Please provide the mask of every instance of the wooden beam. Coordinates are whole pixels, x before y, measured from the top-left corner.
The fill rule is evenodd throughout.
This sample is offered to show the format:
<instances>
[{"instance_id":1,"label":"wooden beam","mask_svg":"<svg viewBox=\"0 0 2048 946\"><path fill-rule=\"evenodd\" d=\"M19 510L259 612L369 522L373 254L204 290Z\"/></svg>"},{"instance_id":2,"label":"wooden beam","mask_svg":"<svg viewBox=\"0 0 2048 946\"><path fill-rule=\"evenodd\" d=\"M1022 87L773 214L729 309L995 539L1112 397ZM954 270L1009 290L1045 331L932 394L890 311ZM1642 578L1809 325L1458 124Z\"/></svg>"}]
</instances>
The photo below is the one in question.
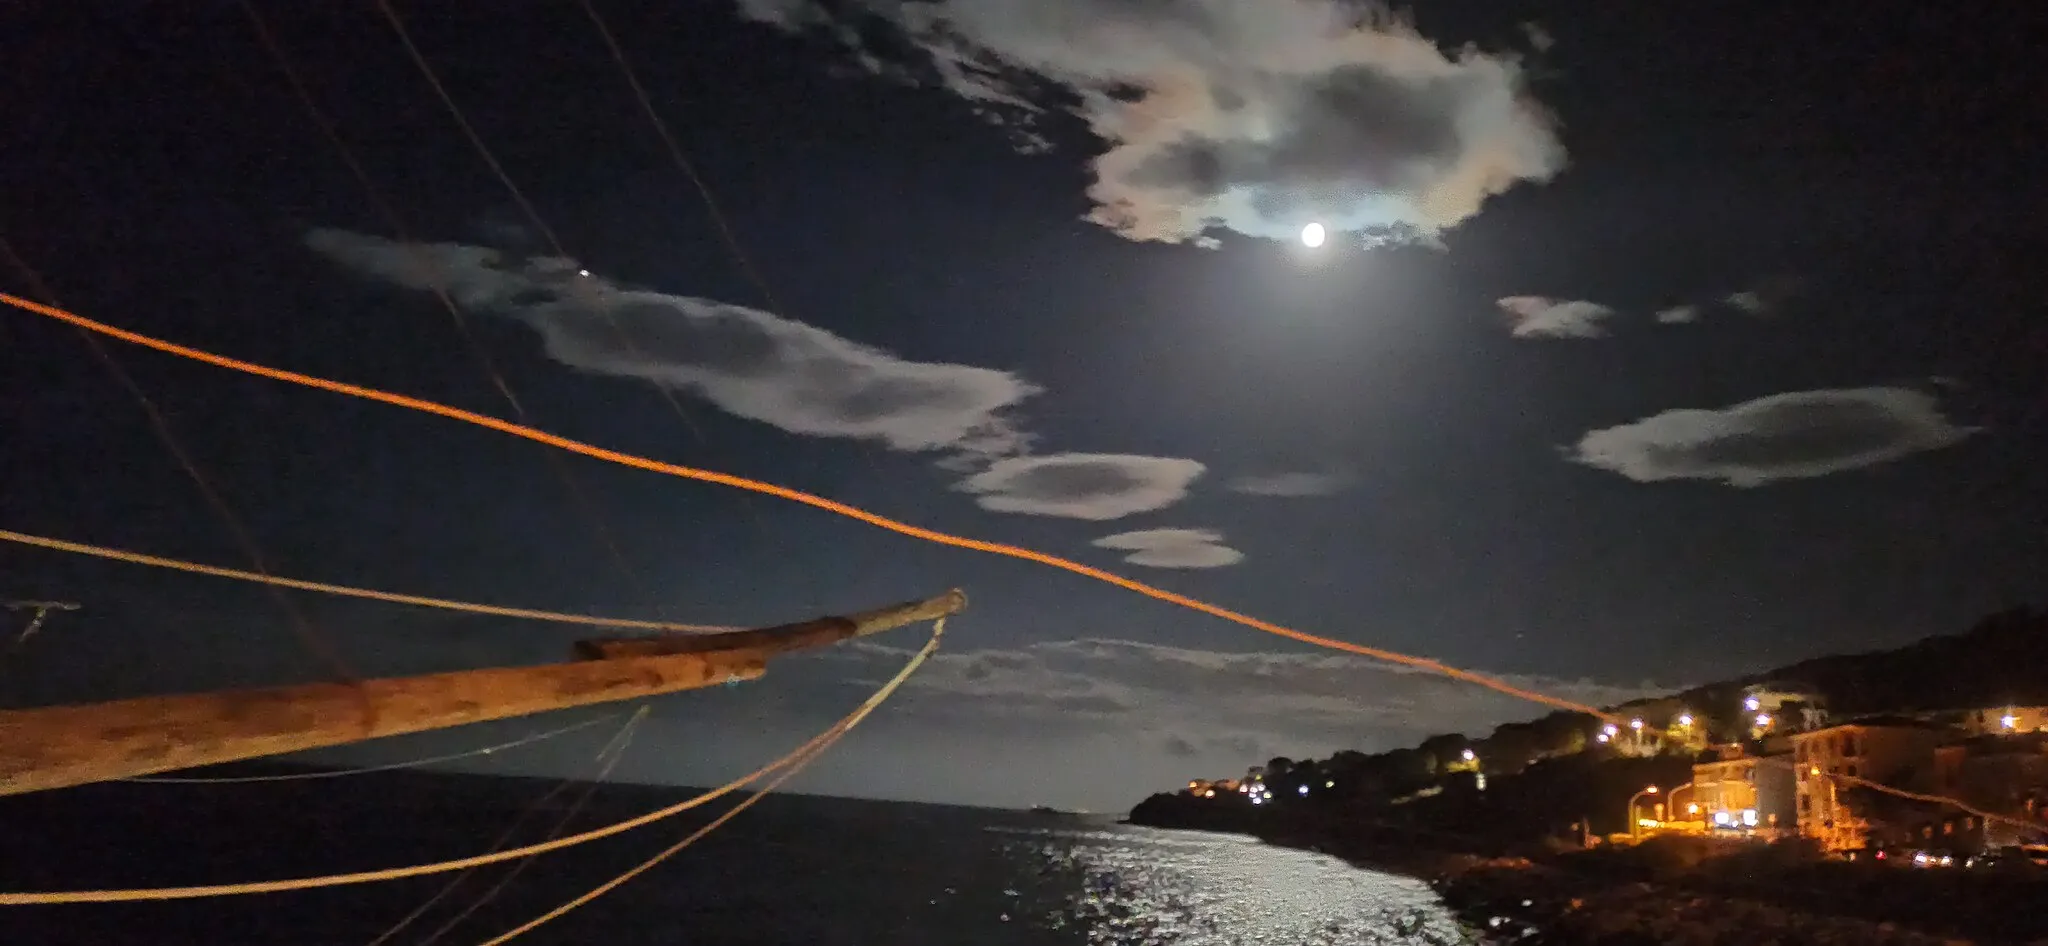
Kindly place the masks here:
<instances>
[{"instance_id":1,"label":"wooden beam","mask_svg":"<svg viewBox=\"0 0 2048 946\"><path fill-rule=\"evenodd\" d=\"M965 606L965 596L956 590L936 598L858 614L778 627L655 641L689 641L683 649L652 653L596 642L578 644L578 662L368 680L356 685L325 683L122 700L102 703L0 711L0 795L37 791L318 748L606 702L621 701L761 677L770 657L949 615Z\"/></svg>"}]
</instances>

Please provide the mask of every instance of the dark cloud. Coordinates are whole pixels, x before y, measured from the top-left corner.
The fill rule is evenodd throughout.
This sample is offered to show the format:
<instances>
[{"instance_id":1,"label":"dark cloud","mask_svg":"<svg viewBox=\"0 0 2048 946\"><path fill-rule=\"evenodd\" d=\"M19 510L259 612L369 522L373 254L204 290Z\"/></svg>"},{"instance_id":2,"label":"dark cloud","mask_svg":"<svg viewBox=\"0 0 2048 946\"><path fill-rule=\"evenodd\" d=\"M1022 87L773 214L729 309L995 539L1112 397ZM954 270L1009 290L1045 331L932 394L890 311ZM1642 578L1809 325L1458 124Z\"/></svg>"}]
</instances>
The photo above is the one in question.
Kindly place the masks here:
<instances>
[{"instance_id":1,"label":"dark cloud","mask_svg":"<svg viewBox=\"0 0 2048 946\"><path fill-rule=\"evenodd\" d=\"M1656 321L1661 324L1685 324L1697 321L1700 317L1700 306L1693 304L1679 304L1657 311L1654 316Z\"/></svg>"},{"instance_id":2,"label":"dark cloud","mask_svg":"<svg viewBox=\"0 0 2048 946\"><path fill-rule=\"evenodd\" d=\"M1750 487L1779 480L1814 477L1877 464L1959 443L1977 429L1953 425L1933 396L1913 389L1875 387L1782 393L1715 410L1682 409L1666 411L1635 422L1588 433L1568 452L1573 460L1644 482L1678 479L1722 480L1733 486Z\"/></svg>"},{"instance_id":3,"label":"dark cloud","mask_svg":"<svg viewBox=\"0 0 2048 946\"><path fill-rule=\"evenodd\" d=\"M985 470L960 482L956 488L976 495L979 505L994 511L1101 521L1162 509L1185 498L1190 483L1204 472L1204 465L1194 460L1133 455L1071 453L1007 458L995 462Z\"/></svg>"},{"instance_id":4,"label":"dark cloud","mask_svg":"<svg viewBox=\"0 0 2048 946\"><path fill-rule=\"evenodd\" d=\"M1300 498L1332 495L1351 486L1354 481L1352 477L1344 474L1304 472L1284 472L1242 477L1232 482L1229 487L1233 491L1249 495L1272 497Z\"/></svg>"},{"instance_id":5,"label":"dark cloud","mask_svg":"<svg viewBox=\"0 0 2048 946\"><path fill-rule=\"evenodd\" d=\"M1599 338L1608 334L1602 323L1616 314L1610 307L1587 301L1561 300L1538 296L1513 296L1498 299L1496 304L1510 318L1512 335L1521 338Z\"/></svg>"},{"instance_id":6,"label":"dark cloud","mask_svg":"<svg viewBox=\"0 0 2048 946\"><path fill-rule=\"evenodd\" d=\"M851 0L850 5L893 27L923 54L934 81L1012 129L1042 109L1043 89L1060 91L1107 149L1094 160L1090 219L1134 240L1197 241L1212 226L1272 239L1291 239L1311 219L1333 230L1383 235L1407 227L1423 240L1475 214L1486 199L1525 181L1545 182L1563 168L1564 154L1548 115L1530 99L1517 59L1466 48L1448 54L1379 4L1338 0L1186 0L1170 3L1141 0ZM864 46L847 20L833 20L815 0L741 0L744 15L787 28L820 30L862 53L869 68L888 71Z\"/></svg>"},{"instance_id":7,"label":"dark cloud","mask_svg":"<svg viewBox=\"0 0 2048 946\"><path fill-rule=\"evenodd\" d=\"M1136 565L1159 568L1204 569L1233 565L1245 560L1243 553L1222 543L1223 535L1213 530L1168 528L1128 532L1102 537L1091 543L1098 547L1126 552L1124 561Z\"/></svg>"}]
</instances>

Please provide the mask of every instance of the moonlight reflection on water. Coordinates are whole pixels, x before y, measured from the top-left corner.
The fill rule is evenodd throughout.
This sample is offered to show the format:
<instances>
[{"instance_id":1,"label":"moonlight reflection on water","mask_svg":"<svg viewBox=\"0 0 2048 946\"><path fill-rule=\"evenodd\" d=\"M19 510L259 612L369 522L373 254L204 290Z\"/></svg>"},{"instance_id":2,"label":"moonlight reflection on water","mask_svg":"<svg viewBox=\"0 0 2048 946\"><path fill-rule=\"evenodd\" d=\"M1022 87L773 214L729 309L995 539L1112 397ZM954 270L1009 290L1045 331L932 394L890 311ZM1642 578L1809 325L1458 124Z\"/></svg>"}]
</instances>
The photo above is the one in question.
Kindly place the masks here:
<instances>
[{"instance_id":1,"label":"moonlight reflection on water","mask_svg":"<svg viewBox=\"0 0 2048 946\"><path fill-rule=\"evenodd\" d=\"M1078 927L1092 946L1377 946L1397 944L1462 944L1471 942L1433 892L1422 881L1355 868L1329 856L1270 846L1248 838L1120 828L1096 831L1036 832L1013 841L1017 861L1037 860L1047 872L1072 876L1071 895L1046 920L1055 927Z\"/></svg>"}]
</instances>

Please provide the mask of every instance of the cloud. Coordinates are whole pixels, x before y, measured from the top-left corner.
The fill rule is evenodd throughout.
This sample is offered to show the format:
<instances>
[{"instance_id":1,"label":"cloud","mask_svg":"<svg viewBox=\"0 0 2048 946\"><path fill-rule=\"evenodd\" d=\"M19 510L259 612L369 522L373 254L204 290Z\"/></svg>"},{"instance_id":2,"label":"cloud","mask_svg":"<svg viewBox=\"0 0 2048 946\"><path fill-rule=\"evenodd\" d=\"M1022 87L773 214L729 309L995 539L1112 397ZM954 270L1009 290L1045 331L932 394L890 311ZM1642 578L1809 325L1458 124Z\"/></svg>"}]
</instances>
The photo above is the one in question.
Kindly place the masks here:
<instances>
[{"instance_id":1,"label":"cloud","mask_svg":"<svg viewBox=\"0 0 2048 946\"><path fill-rule=\"evenodd\" d=\"M1814 477L1877 464L1959 443L1978 429L1953 425L1932 395L1906 388L1874 387L1857 389L1828 389L1778 394L1715 410L1683 409L1666 411L1629 424L1588 432L1568 454L1576 462L1612 471L1639 482L1685 479L1720 480L1737 487L1752 487L1779 480Z\"/></svg>"},{"instance_id":2,"label":"cloud","mask_svg":"<svg viewBox=\"0 0 2048 946\"><path fill-rule=\"evenodd\" d=\"M1229 487L1233 491L1249 495L1271 497L1300 498L1332 495L1353 485L1353 478L1344 474L1300 472L1284 472L1272 474L1246 476L1233 481Z\"/></svg>"},{"instance_id":3,"label":"cloud","mask_svg":"<svg viewBox=\"0 0 2048 946\"><path fill-rule=\"evenodd\" d=\"M1214 530L1167 528L1120 533L1096 539L1092 544L1098 547L1130 552L1123 561L1142 566L1164 568L1199 569L1223 567L1239 563L1246 557L1239 550L1222 544L1223 534Z\"/></svg>"},{"instance_id":4,"label":"cloud","mask_svg":"<svg viewBox=\"0 0 2048 946\"><path fill-rule=\"evenodd\" d=\"M1755 291L1745 290L1729 294L1723 300L1726 304L1748 314L1757 315L1766 313L1766 304L1761 294Z\"/></svg>"},{"instance_id":5,"label":"cloud","mask_svg":"<svg viewBox=\"0 0 2048 946\"><path fill-rule=\"evenodd\" d=\"M1338 231L1383 234L1406 227L1425 240L1477 213L1485 200L1523 182L1547 182L1564 167L1565 155L1550 117L1530 96L1517 58L1468 48L1447 52L1382 5L1348 0L961 0L857 0L829 5L863 11L854 19L835 19L816 0L741 0L742 15L787 29L819 31L856 51L870 69L896 75L860 38L857 23L884 24L921 54L927 77L1005 127L1027 129L1052 100L1081 117L1105 149L1093 159L1089 219L1133 240L1193 241L1215 226L1267 239L1291 239L1311 219Z\"/></svg>"},{"instance_id":6,"label":"cloud","mask_svg":"<svg viewBox=\"0 0 2048 946\"><path fill-rule=\"evenodd\" d=\"M767 312L696 297L624 288L555 258L509 258L490 248L449 244L411 244L335 230L315 230L306 237L309 247L343 266L408 288L446 292L463 306L516 318L538 332L550 357L574 368L617 377L637 378L697 395L730 413L799 434L876 440L904 451L946 450L995 457L1020 450L1025 439L1003 414L1039 389L1011 373L966 365L909 360Z\"/></svg>"},{"instance_id":7,"label":"cloud","mask_svg":"<svg viewBox=\"0 0 2048 946\"><path fill-rule=\"evenodd\" d=\"M1654 317L1657 322L1663 324L1685 324L1695 322L1700 318L1700 306L1693 304L1680 304L1657 311Z\"/></svg>"},{"instance_id":8,"label":"cloud","mask_svg":"<svg viewBox=\"0 0 2048 946\"><path fill-rule=\"evenodd\" d=\"M1512 321L1511 334L1519 338L1599 338L1609 334L1601 323L1616 314L1610 307L1587 301L1567 301L1538 296L1512 296L1498 299L1496 304Z\"/></svg>"},{"instance_id":9,"label":"cloud","mask_svg":"<svg viewBox=\"0 0 2048 946\"><path fill-rule=\"evenodd\" d=\"M1236 653L1182 648L1123 640L1083 639L1034 643L1021 648L937 653L910 681L892 711L899 719L957 730L968 724L982 731L1027 732L1046 739L1086 738L1110 730L1128 744L1150 739L1169 756L1239 757L1239 763L1264 761L1243 756L1260 748L1299 756L1352 748L1384 749L1413 744L1431 734L1455 731L1478 735L1503 722L1536 718L1548 708L1440 676L1328 651ZM1506 675L1508 683L1595 706L1608 706L1666 691L1653 686L1624 686L1523 675ZM843 667L842 678L851 686L868 686L905 658L909 652L862 641L810 658Z\"/></svg>"},{"instance_id":10,"label":"cloud","mask_svg":"<svg viewBox=\"0 0 2048 946\"><path fill-rule=\"evenodd\" d=\"M1205 466L1195 460L1120 454L1065 453L1040 456L1009 457L995 461L987 469L960 482L955 489L976 494L978 504L992 511L1102 521L1165 508L1187 497L1189 484L1204 472Z\"/></svg>"}]
</instances>

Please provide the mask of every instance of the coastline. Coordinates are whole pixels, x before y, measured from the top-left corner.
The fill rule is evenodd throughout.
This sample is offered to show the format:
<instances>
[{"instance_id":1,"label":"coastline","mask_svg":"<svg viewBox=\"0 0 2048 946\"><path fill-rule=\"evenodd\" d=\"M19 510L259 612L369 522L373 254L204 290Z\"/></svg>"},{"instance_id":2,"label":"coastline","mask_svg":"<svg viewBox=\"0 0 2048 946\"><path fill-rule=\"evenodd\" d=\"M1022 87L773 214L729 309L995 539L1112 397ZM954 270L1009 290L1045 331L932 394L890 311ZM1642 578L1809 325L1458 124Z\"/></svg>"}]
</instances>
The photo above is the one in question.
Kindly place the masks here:
<instances>
[{"instance_id":1,"label":"coastline","mask_svg":"<svg viewBox=\"0 0 2048 946\"><path fill-rule=\"evenodd\" d=\"M1673 847L1650 845L1630 852L1464 851L1414 828L1325 818L1260 818L1242 825L1159 823L1168 819L1133 817L1130 824L1166 829L1246 834L1266 843L1334 856L1359 869L1399 874L1427 882L1481 942L1586 946L1752 946L1773 942L1851 946L1960 946L1972 943L2048 944L2048 929L2024 915L2045 891L2035 878L1999 878L1882 868L1857 877L1836 869L1853 865L1774 862L1772 852L1759 848L1731 858L1722 870L1689 860Z\"/></svg>"}]
</instances>

